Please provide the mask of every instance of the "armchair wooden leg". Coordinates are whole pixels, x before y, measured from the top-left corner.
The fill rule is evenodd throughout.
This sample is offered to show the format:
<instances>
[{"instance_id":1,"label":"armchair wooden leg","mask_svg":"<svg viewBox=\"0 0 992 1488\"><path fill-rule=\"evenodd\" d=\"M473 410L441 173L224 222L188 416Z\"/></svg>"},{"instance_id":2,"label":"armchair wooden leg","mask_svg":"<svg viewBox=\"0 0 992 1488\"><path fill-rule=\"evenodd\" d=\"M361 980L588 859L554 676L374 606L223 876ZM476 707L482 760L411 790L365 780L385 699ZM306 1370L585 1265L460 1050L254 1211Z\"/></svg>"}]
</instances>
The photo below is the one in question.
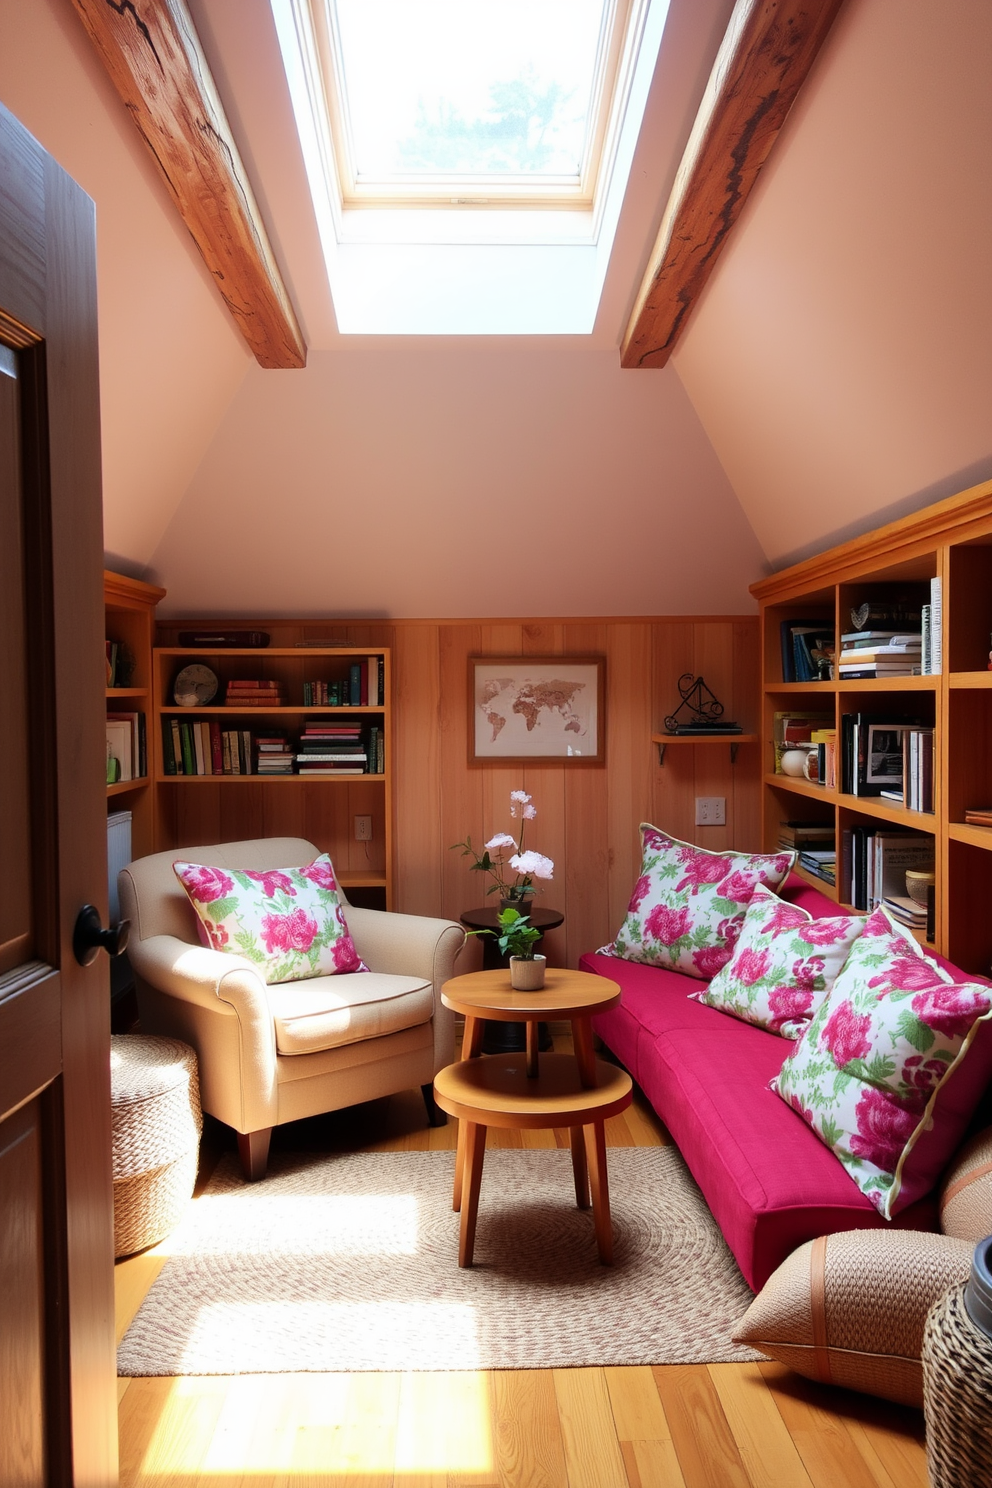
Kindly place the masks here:
<instances>
[{"instance_id":1,"label":"armchair wooden leg","mask_svg":"<svg viewBox=\"0 0 992 1488\"><path fill-rule=\"evenodd\" d=\"M433 1083L424 1084L421 1088L430 1127L439 1127L445 1125L447 1121L447 1115L437 1104L434 1097Z\"/></svg>"},{"instance_id":2,"label":"armchair wooden leg","mask_svg":"<svg viewBox=\"0 0 992 1488\"><path fill-rule=\"evenodd\" d=\"M266 1174L272 1127L244 1134L237 1133L239 1154L244 1177L251 1182L260 1181Z\"/></svg>"}]
</instances>

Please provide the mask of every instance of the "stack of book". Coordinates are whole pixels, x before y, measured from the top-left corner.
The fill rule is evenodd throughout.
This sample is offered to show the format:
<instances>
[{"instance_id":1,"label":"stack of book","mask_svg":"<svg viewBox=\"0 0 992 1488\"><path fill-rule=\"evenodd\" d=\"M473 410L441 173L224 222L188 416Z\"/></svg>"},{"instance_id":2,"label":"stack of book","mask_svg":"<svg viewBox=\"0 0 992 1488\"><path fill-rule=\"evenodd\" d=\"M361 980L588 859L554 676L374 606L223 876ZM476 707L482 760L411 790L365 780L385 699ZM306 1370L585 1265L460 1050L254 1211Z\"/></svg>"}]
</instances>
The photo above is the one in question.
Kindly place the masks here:
<instances>
[{"instance_id":1,"label":"stack of book","mask_svg":"<svg viewBox=\"0 0 992 1488\"><path fill-rule=\"evenodd\" d=\"M922 632L901 632L882 630L865 630L844 634L838 664L839 678L843 680L922 674Z\"/></svg>"},{"instance_id":2,"label":"stack of book","mask_svg":"<svg viewBox=\"0 0 992 1488\"><path fill-rule=\"evenodd\" d=\"M268 708L284 706L284 700L279 681L274 680L237 680L226 683L225 706L241 708Z\"/></svg>"},{"instance_id":3,"label":"stack of book","mask_svg":"<svg viewBox=\"0 0 992 1488\"><path fill-rule=\"evenodd\" d=\"M368 771L368 754L362 741L361 725L357 723L315 723L306 727L301 736L295 758L298 773L302 775L321 774L362 774Z\"/></svg>"},{"instance_id":4,"label":"stack of book","mask_svg":"<svg viewBox=\"0 0 992 1488\"><path fill-rule=\"evenodd\" d=\"M799 864L810 874L831 884L835 884L835 830L833 824L798 820L779 822L779 845L797 851Z\"/></svg>"},{"instance_id":5,"label":"stack of book","mask_svg":"<svg viewBox=\"0 0 992 1488\"><path fill-rule=\"evenodd\" d=\"M933 813L934 759L934 730L928 726L900 729L902 740L902 769L901 784L884 788L880 792L881 797L896 801L910 810Z\"/></svg>"},{"instance_id":6,"label":"stack of book","mask_svg":"<svg viewBox=\"0 0 992 1488\"><path fill-rule=\"evenodd\" d=\"M992 807L987 808L969 808L965 810L964 819L967 824L977 825L987 827L992 827Z\"/></svg>"},{"instance_id":7,"label":"stack of book","mask_svg":"<svg viewBox=\"0 0 992 1488\"><path fill-rule=\"evenodd\" d=\"M817 768L816 781L825 788L836 789L837 779L837 750L836 746L837 732L835 728L812 729L810 737L811 747L817 748Z\"/></svg>"},{"instance_id":8,"label":"stack of book","mask_svg":"<svg viewBox=\"0 0 992 1488\"><path fill-rule=\"evenodd\" d=\"M289 775L293 773L294 752L285 733L272 732L257 735L255 740L257 757L257 774L262 775Z\"/></svg>"},{"instance_id":9,"label":"stack of book","mask_svg":"<svg viewBox=\"0 0 992 1488\"><path fill-rule=\"evenodd\" d=\"M883 897L883 906L895 920L911 929L927 930L928 909L907 896L894 894Z\"/></svg>"}]
</instances>

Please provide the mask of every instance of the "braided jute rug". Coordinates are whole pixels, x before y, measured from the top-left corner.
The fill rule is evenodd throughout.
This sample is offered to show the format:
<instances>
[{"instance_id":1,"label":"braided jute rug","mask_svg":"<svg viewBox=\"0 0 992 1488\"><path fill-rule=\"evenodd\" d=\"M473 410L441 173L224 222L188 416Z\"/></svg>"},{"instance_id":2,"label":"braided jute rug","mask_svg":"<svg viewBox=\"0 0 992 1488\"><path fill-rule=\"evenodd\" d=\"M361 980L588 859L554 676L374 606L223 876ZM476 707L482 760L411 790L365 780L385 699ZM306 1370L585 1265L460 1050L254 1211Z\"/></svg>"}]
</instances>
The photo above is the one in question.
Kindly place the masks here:
<instances>
[{"instance_id":1,"label":"braided jute rug","mask_svg":"<svg viewBox=\"0 0 992 1488\"><path fill-rule=\"evenodd\" d=\"M473 1268L457 1267L458 1215L451 1210L452 1152L273 1157L267 1179L255 1185L244 1184L233 1158L223 1159L207 1188L166 1243L170 1256L119 1348L118 1372L126 1377L317 1371L386 1371L512 1369L754 1360L762 1356L731 1342L730 1333L752 1296L677 1150L666 1148L609 1148L608 1159L615 1251L612 1269L597 1261L591 1212L577 1210L568 1151L491 1149L486 1155Z\"/></svg>"}]
</instances>

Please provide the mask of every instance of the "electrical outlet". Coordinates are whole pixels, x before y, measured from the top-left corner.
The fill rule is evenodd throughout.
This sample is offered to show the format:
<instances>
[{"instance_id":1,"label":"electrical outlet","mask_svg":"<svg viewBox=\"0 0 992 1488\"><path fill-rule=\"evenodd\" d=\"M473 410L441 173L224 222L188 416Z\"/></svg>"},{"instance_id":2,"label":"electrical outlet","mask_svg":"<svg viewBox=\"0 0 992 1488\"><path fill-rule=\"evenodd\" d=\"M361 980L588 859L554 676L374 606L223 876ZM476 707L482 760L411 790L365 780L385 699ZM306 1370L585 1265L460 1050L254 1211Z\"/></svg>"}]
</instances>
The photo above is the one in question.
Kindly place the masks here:
<instances>
[{"instance_id":1,"label":"electrical outlet","mask_svg":"<svg viewBox=\"0 0 992 1488\"><path fill-rule=\"evenodd\" d=\"M372 824L373 820L371 815L356 815L354 819L355 835L355 840L362 842L371 841L373 835Z\"/></svg>"},{"instance_id":2,"label":"electrical outlet","mask_svg":"<svg viewBox=\"0 0 992 1488\"><path fill-rule=\"evenodd\" d=\"M695 802L695 825L726 825L726 797L696 797Z\"/></svg>"}]
</instances>

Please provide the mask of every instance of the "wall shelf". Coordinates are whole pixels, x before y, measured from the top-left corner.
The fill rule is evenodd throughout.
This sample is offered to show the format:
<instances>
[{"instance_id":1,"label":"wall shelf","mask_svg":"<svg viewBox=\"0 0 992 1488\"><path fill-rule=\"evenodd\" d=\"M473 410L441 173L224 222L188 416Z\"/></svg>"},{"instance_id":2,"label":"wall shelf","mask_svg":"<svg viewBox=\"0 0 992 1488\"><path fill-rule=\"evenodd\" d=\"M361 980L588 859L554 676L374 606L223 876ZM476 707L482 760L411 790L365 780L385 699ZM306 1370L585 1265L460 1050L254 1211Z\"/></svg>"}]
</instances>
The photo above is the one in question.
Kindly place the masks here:
<instances>
[{"instance_id":1,"label":"wall shelf","mask_svg":"<svg viewBox=\"0 0 992 1488\"><path fill-rule=\"evenodd\" d=\"M756 734L715 734L709 735L696 735L692 736L664 734L652 734L652 742L658 746L659 758L659 765L663 764L667 746L710 746L716 744L729 744L731 763L736 762L737 750L740 745L760 742L760 736Z\"/></svg>"}]
</instances>

